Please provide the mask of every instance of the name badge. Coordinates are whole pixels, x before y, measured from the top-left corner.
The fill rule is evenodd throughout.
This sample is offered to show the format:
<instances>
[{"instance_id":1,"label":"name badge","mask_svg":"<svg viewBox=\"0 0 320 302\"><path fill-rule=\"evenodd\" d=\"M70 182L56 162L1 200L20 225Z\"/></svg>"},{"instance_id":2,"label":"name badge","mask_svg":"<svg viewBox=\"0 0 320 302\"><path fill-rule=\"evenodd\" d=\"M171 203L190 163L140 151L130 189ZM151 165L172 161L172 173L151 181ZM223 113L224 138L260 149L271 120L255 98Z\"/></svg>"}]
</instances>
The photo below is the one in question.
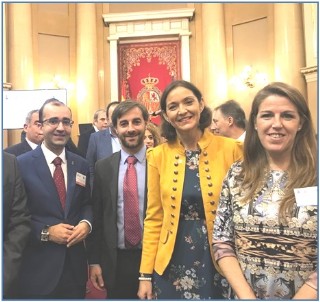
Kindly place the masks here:
<instances>
[{"instance_id":1,"label":"name badge","mask_svg":"<svg viewBox=\"0 0 320 302\"><path fill-rule=\"evenodd\" d=\"M296 200L297 206L301 207L302 206L317 206L318 197L318 193L317 191L318 187L316 186L312 186L314 187L296 188L295 187L294 192Z\"/></svg>"},{"instance_id":2,"label":"name badge","mask_svg":"<svg viewBox=\"0 0 320 302\"><path fill-rule=\"evenodd\" d=\"M81 186L85 187L86 183L86 176L78 172L76 174L76 184L80 185Z\"/></svg>"}]
</instances>

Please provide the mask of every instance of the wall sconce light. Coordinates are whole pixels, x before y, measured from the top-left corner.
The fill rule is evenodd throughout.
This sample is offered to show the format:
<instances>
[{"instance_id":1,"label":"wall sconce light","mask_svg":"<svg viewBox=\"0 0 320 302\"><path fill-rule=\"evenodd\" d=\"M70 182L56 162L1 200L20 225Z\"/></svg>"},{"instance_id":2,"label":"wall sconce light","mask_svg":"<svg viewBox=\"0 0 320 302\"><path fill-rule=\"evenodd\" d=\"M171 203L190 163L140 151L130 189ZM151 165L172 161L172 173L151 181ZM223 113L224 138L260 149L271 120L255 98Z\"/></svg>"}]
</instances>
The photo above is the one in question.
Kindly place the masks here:
<instances>
[{"instance_id":1,"label":"wall sconce light","mask_svg":"<svg viewBox=\"0 0 320 302\"><path fill-rule=\"evenodd\" d=\"M241 73L237 76L232 77L231 81L235 86L240 87L253 88L257 86L259 86L266 85L268 81L267 76L267 74L259 72L252 68L253 67L249 65L245 66Z\"/></svg>"}]
</instances>

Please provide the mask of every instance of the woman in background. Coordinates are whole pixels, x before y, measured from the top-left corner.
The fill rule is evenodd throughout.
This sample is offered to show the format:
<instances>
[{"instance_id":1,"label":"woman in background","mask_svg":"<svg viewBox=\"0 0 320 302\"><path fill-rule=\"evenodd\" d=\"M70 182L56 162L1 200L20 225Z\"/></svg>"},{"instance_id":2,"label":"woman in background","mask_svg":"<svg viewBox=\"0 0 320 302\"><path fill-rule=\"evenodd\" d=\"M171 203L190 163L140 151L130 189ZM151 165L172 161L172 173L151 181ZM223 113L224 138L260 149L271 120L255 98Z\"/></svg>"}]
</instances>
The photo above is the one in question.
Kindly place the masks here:
<instances>
[{"instance_id":1,"label":"woman in background","mask_svg":"<svg viewBox=\"0 0 320 302\"><path fill-rule=\"evenodd\" d=\"M147 151L148 173L148 201L144 229L142 257L140 269L140 283L138 295L140 299L220 299L227 298L229 293L229 287L226 281L217 271L213 263L212 244L213 223L215 216L222 181L232 163L242 157L242 144L231 139L213 135L208 128L211 123L212 117L211 110L205 106L201 93L193 84L185 81L173 81L163 92L160 103L163 117L162 126L162 133L168 141Z\"/></svg>"},{"instance_id":2,"label":"woman in background","mask_svg":"<svg viewBox=\"0 0 320 302\"><path fill-rule=\"evenodd\" d=\"M161 143L161 139L160 132L157 126L151 122L148 122L146 128L145 133L145 137L144 142L147 148L147 149L151 147L155 147Z\"/></svg>"},{"instance_id":3,"label":"woman in background","mask_svg":"<svg viewBox=\"0 0 320 302\"><path fill-rule=\"evenodd\" d=\"M244 160L233 165L224 180L214 227L213 246L216 261L239 299L317 299L317 187L317 156L315 135L308 106L300 91L286 84L277 82L264 87L253 100L246 138L244 142ZM298 191L302 194L301 198Z\"/></svg>"}]
</instances>

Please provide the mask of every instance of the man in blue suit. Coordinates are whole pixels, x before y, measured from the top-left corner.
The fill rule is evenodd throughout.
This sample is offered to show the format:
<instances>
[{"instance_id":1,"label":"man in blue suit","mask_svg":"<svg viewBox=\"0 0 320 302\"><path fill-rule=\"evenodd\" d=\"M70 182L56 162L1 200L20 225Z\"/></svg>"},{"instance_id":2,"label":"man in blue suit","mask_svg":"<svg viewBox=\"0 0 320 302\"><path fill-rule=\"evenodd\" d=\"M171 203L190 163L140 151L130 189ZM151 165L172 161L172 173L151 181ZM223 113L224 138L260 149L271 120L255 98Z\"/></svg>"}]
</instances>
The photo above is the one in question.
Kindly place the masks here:
<instances>
[{"instance_id":1,"label":"man in blue suit","mask_svg":"<svg viewBox=\"0 0 320 302\"><path fill-rule=\"evenodd\" d=\"M114 110L119 104L119 102L112 102L108 104L106 109L106 113L108 124L108 128L104 130L99 131L92 134L90 136L86 157L89 163L90 171L90 175L91 185L93 184L94 172L95 163L99 160L108 157L121 149L121 145L111 121L112 114Z\"/></svg>"},{"instance_id":2,"label":"man in blue suit","mask_svg":"<svg viewBox=\"0 0 320 302\"><path fill-rule=\"evenodd\" d=\"M34 150L26 153L18 157L19 166L27 194L27 201L31 216L32 231L22 258L22 264L19 279L19 297L25 299L83 299L85 295L87 276L87 263L84 240L91 230L92 216L92 209L90 201L89 167L87 161L78 155L66 150L65 146L70 137L72 124L72 115L70 109L63 103L55 99L48 99L39 110L39 118L44 137L43 143ZM61 162L62 173L60 186L55 185L54 177L56 168L53 162L58 156ZM65 185L65 197L61 197L57 189L62 190L61 185Z\"/></svg>"}]
</instances>

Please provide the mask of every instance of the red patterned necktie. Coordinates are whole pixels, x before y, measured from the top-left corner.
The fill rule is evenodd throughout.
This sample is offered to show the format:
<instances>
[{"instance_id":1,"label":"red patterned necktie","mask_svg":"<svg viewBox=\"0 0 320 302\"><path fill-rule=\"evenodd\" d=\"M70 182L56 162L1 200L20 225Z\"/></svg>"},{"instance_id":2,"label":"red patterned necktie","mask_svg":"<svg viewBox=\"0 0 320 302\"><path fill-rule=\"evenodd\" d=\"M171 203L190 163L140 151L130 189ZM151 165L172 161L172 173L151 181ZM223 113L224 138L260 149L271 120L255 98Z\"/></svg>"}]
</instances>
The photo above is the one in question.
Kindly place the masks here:
<instances>
[{"instance_id":1,"label":"red patterned necktie","mask_svg":"<svg viewBox=\"0 0 320 302\"><path fill-rule=\"evenodd\" d=\"M140 223L139 214L139 202L138 198L137 175L136 170L134 165L138 160L133 156L129 156L126 161L127 163L127 169L124 178L123 188L124 204L124 228L125 244L127 248L134 247L140 243L142 231Z\"/></svg>"},{"instance_id":2,"label":"red patterned necktie","mask_svg":"<svg viewBox=\"0 0 320 302\"><path fill-rule=\"evenodd\" d=\"M55 170L53 174L53 178L57 189L62 207L65 208L66 196L66 189L65 185L64 176L61 165L62 164L62 160L60 157L56 157L53 162L53 163L55 166Z\"/></svg>"}]
</instances>

